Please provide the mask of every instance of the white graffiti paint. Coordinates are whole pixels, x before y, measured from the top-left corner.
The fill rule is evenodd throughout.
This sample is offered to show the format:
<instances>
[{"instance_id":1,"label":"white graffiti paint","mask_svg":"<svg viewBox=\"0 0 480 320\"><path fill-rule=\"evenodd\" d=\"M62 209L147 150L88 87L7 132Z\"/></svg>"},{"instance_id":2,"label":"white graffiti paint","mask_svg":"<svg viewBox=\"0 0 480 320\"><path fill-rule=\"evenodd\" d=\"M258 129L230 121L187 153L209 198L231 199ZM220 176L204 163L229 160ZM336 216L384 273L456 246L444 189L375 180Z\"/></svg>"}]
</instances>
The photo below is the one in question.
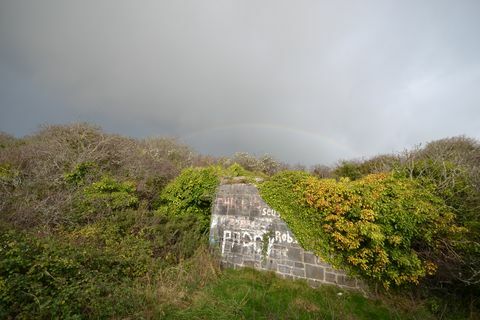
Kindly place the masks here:
<instances>
[{"instance_id":1,"label":"white graffiti paint","mask_svg":"<svg viewBox=\"0 0 480 320\"><path fill-rule=\"evenodd\" d=\"M242 230L238 231L226 230L223 232L222 247L222 256L224 253L227 242L229 241L230 249L232 249L234 245L240 245L243 247L252 247L254 252L259 254L262 253L263 246L263 242L266 235L271 232L265 230L257 231L250 231ZM279 244L286 243L290 244L293 243L297 243L297 242L288 231L286 232L275 231L272 236L268 236L268 243L266 253L268 257L272 249L274 242Z\"/></svg>"},{"instance_id":2,"label":"white graffiti paint","mask_svg":"<svg viewBox=\"0 0 480 320\"><path fill-rule=\"evenodd\" d=\"M262 216L267 216L280 217L280 215L276 210L266 207L265 207L260 211L262 212Z\"/></svg>"},{"instance_id":3,"label":"white graffiti paint","mask_svg":"<svg viewBox=\"0 0 480 320\"><path fill-rule=\"evenodd\" d=\"M291 236L290 232L285 232L283 233L279 231L276 231L275 234L275 241L277 241L279 243L290 243L288 244L295 243L299 243Z\"/></svg>"}]
</instances>

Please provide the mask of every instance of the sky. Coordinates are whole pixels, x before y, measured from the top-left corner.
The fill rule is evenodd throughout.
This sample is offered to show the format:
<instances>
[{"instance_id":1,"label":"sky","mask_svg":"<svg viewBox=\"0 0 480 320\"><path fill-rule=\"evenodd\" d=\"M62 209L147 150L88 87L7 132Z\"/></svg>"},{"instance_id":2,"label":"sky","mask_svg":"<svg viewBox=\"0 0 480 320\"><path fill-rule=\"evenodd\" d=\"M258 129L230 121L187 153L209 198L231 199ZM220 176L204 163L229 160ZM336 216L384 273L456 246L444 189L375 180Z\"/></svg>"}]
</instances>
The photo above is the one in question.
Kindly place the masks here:
<instances>
[{"instance_id":1,"label":"sky","mask_svg":"<svg viewBox=\"0 0 480 320\"><path fill-rule=\"evenodd\" d=\"M480 0L371 1L271 0L145 0L141 1L111 0L30 0L0 0L0 130L18 136L34 133L41 124L60 124L85 121L100 125L105 131L135 137L176 136L202 154L227 155L241 151L261 155L267 153L282 161L306 164L332 164L341 159L359 158L403 150L423 142L459 135L480 139Z\"/></svg>"}]
</instances>

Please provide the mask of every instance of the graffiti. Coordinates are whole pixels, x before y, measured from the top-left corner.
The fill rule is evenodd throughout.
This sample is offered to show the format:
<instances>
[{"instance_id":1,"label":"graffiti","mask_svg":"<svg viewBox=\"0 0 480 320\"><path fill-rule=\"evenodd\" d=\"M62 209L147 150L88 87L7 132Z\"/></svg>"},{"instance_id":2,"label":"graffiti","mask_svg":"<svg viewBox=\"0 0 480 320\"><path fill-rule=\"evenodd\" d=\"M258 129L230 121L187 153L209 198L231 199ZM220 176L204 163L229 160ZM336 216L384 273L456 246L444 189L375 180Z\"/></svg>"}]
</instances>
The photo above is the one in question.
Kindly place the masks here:
<instances>
[{"instance_id":1,"label":"graffiti","mask_svg":"<svg viewBox=\"0 0 480 320\"><path fill-rule=\"evenodd\" d=\"M265 206L262 210L262 216L267 216L280 217L280 215L276 210L266 207Z\"/></svg>"},{"instance_id":2,"label":"graffiti","mask_svg":"<svg viewBox=\"0 0 480 320\"><path fill-rule=\"evenodd\" d=\"M249 247L253 248L253 252L260 254L264 246L264 241L267 240L268 241L268 245L266 249L266 255L269 256L274 243L280 244L287 243L289 244L297 242L288 231L286 232L275 231L274 233L265 230L255 231L238 231L226 230L223 232L222 247L222 255L224 254L227 241L229 245L231 250L235 245L240 245L243 247Z\"/></svg>"},{"instance_id":3,"label":"graffiti","mask_svg":"<svg viewBox=\"0 0 480 320\"><path fill-rule=\"evenodd\" d=\"M235 198L233 197L217 197L216 202L219 204L224 205L228 207L232 207L235 206Z\"/></svg>"},{"instance_id":4,"label":"graffiti","mask_svg":"<svg viewBox=\"0 0 480 320\"><path fill-rule=\"evenodd\" d=\"M289 278L301 278L310 280L314 284L325 283L334 284L345 287L355 288L357 284L356 280L347 280L347 276L343 271L333 269L332 266L317 258L313 252L305 251L299 244L279 213L265 203L254 186L241 184L223 185L219 187L214 205L212 209L212 215L210 235L210 242L212 246L221 250L221 257L222 265L229 267L251 267L262 270L270 270Z\"/></svg>"},{"instance_id":5,"label":"graffiti","mask_svg":"<svg viewBox=\"0 0 480 320\"><path fill-rule=\"evenodd\" d=\"M228 196L226 197L217 197L215 202L217 206L223 206L227 208L235 209L246 210L254 208L260 211L264 210L266 211L267 209L271 210L273 209L267 208L262 209L261 203L259 201L254 199L238 198ZM269 215L273 215L272 212L269 212Z\"/></svg>"},{"instance_id":6,"label":"graffiti","mask_svg":"<svg viewBox=\"0 0 480 320\"><path fill-rule=\"evenodd\" d=\"M275 241L277 241L279 243L287 243L291 244L292 243L298 243L297 240L294 239L288 231L283 233L279 231L276 231L275 234Z\"/></svg>"}]
</instances>

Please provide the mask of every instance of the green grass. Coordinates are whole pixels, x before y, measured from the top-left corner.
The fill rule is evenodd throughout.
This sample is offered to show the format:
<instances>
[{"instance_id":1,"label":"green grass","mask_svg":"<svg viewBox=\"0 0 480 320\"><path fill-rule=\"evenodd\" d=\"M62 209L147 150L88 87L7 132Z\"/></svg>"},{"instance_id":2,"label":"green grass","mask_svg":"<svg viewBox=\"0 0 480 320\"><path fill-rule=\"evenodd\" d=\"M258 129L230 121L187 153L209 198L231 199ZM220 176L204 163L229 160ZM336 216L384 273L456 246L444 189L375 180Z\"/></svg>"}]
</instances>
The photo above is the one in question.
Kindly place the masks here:
<instances>
[{"instance_id":1,"label":"green grass","mask_svg":"<svg viewBox=\"0 0 480 320\"><path fill-rule=\"evenodd\" d=\"M373 300L365 298L359 293L344 290L331 286L325 286L315 289L311 288L303 281L294 281L281 279L272 273L265 273L249 269L241 270L224 270L218 278L198 291L192 293L191 300L186 309L172 309L165 313L166 319L431 319L431 315L423 309L408 314L388 306L379 300Z\"/></svg>"}]
</instances>

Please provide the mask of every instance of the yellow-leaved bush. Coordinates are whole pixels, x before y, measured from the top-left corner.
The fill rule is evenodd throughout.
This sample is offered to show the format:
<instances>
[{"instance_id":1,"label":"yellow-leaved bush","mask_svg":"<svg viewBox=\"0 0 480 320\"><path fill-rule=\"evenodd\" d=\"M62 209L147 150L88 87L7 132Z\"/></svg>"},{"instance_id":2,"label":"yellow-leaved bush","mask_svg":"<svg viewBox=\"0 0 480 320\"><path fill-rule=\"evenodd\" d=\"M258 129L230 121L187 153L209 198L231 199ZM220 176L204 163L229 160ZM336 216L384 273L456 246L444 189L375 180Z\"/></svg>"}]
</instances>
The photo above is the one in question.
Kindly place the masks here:
<instances>
[{"instance_id":1,"label":"yellow-leaved bush","mask_svg":"<svg viewBox=\"0 0 480 320\"><path fill-rule=\"evenodd\" d=\"M416 284L423 277L433 274L436 270L435 257L443 242L460 230L453 225L454 216L448 209L440 198L434 195L429 185L421 185L415 180L399 177L386 173L369 175L356 181L327 179L319 179L300 172L286 172L275 176L261 186L262 197L281 214L306 250L311 250L337 267L343 268L372 282L380 283L387 288L393 285Z\"/></svg>"}]
</instances>

